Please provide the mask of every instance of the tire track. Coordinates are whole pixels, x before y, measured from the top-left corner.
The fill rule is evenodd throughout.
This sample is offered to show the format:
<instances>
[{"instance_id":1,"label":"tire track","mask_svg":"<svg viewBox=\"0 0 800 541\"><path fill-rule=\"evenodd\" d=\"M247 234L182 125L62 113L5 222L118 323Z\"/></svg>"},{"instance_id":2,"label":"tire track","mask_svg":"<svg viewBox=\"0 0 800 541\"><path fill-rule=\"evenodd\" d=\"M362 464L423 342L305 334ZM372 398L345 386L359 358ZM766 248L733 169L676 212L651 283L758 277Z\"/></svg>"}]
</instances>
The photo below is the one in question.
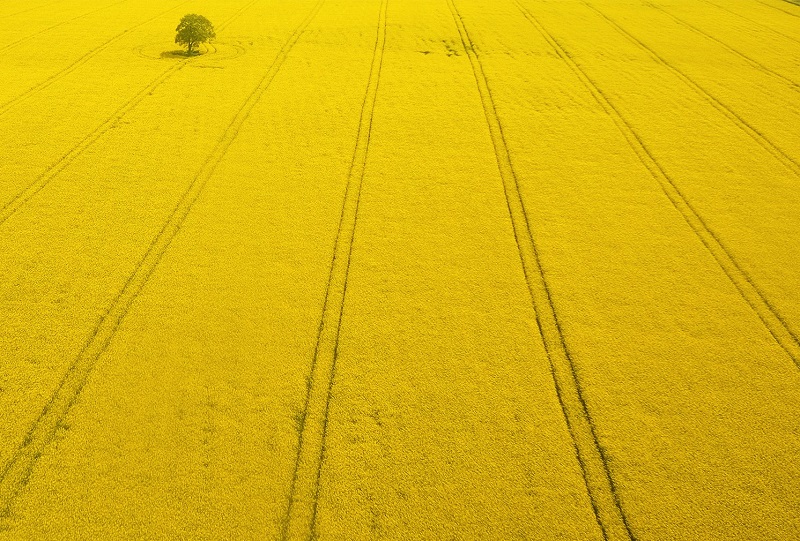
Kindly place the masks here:
<instances>
[{"instance_id":1,"label":"tire track","mask_svg":"<svg viewBox=\"0 0 800 541\"><path fill-rule=\"evenodd\" d=\"M709 0L702 0L707 3L742 19L750 23L761 27L772 32L777 35L798 43L800 43L800 39L792 37L777 30L765 24L756 21L713 2Z\"/></svg>"},{"instance_id":2,"label":"tire track","mask_svg":"<svg viewBox=\"0 0 800 541\"><path fill-rule=\"evenodd\" d=\"M0 226L43 189L64 170L105 134L118 125L120 121L165 82L191 62L196 60L200 57L189 57L171 66L155 78L150 84L121 106L108 118L95 129L24 188L16 194L0 208ZM217 27L217 31L222 31L233 22L245 11L259 0L251 0L242 7Z\"/></svg>"},{"instance_id":3,"label":"tire track","mask_svg":"<svg viewBox=\"0 0 800 541\"><path fill-rule=\"evenodd\" d=\"M749 123L745 119L707 91L683 72L670 63L604 13L585 0L581 2L602 17L623 36L651 56L655 61L668 69L683 82L701 96L751 138L797 176L800 177L800 163L794 158Z\"/></svg>"},{"instance_id":4,"label":"tire track","mask_svg":"<svg viewBox=\"0 0 800 541\"><path fill-rule=\"evenodd\" d=\"M6 51L32 39L38 36L56 28L75 21L101 11L115 6L128 1L129 0L121 0L90 11L83 14L51 26L47 28L25 37L4 46L0 48L0 53Z\"/></svg>"},{"instance_id":5,"label":"tire track","mask_svg":"<svg viewBox=\"0 0 800 541\"><path fill-rule=\"evenodd\" d=\"M601 89L575 61L564 47L539 21L534 15L517 0L513 0L522 13L534 26L555 52L581 81L601 108L617 127L641 162L658 183L662 190L737 289L742 297L756 314L776 341L796 365L800 369L800 341L778 311L770 302L720 238L697 211L672 178L656 159L637 132Z\"/></svg>"},{"instance_id":6,"label":"tire track","mask_svg":"<svg viewBox=\"0 0 800 541\"><path fill-rule=\"evenodd\" d=\"M184 68L191 59L187 59L173 65L167 70L154 79L151 83L118 109L99 126L59 159L27 186L16 194L0 208L0 227L4 224L7 220L36 195L64 170L105 134L116 126L120 120L139 105L146 97L150 95L176 73Z\"/></svg>"},{"instance_id":7,"label":"tire track","mask_svg":"<svg viewBox=\"0 0 800 541\"><path fill-rule=\"evenodd\" d=\"M710 40L715 42L731 53L741 58L755 68L772 77L781 81L789 86L796 92L800 91L800 84L789 78L775 71L758 61L732 47L715 37L698 28L690 23L673 14L664 8L650 2L644 1L645 5L662 12L680 25L682 25L694 32Z\"/></svg>"},{"instance_id":8,"label":"tire track","mask_svg":"<svg viewBox=\"0 0 800 541\"><path fill-rule=\"evenodd\" d=\"M800 17L800 14L789 11L777 6L768 3L761 0L756 0L757 2L773 9L784 13L794 17Z\"/></svg>"},{"instance_id":9,"label":"tire track","mask_svg":"<svg viewBox=\"0 0 800 541\"><path fill-rule=\"evenodd\" d=\"M11 17L38 9L62 2L64 0L56 0L52 2L48 2L35 6L29 7L23 10L8 14L0 16L0 19L10 18Z\"/></svg>"},{"instance_id":10,"label":"tire track","mask_svg":"<svg viewBox=\"0 0 800 541\"><path fill-rule=\"evenodd\" d=\"M479 56L462 18L453 0L447 0L474 74L493 144L517 247L538 327L548 358L557 397L570 435L577 460L580 466L597 523L605 540L635 540L621 503L604 448L599 442L596 429L585 400L572 356L567 344L540 258L538 249L530 224L529 215L520 191L519 183L490 87Z\"/></svg>"},{"instance_id":11,"label":"tire track","mask_svg":"<svg viewBox=\"0 0 800 541\"><path fill-rule=\"evenodd\" d=\"M349 171L321 314L300 425L297 453L282 530L282 540L287 541L311 540L317 538L316 523L320 479L326 453L325 445L328 427L328 417L338 355L339 340L362 187L368 157L373 119L385 48L387 0L382 0L379 15L377 33L366 91L363 99L355 147Z\"/></svg>"},{"instance_id":12,"label":"tire track","mask_svg":"<svg viewBox=\"0 0 800 541\"><path fill-rule=\"evenodd\" d=\"M134 30L149 23L182 6L193 0L183 0L182 2L168 9L161 12L153 17L135 25L114 36L100 45L94 48L66 67L12 99L7 101L0 106L0 116L5 114L16 105L27 99L34 94L47 88L59 80L73 72L120 39Z\"/></svg>"},{"instance_id":13,"label":"tire track","mask_svg":"<svg viewBox=\"0 0 800 541\"><path fill-rule=\"evenodd\" d=\"M36 463L55 437L64 419L81 394L98 360L108 347L120 325L159 264L162 258L181 228L207 183L237 137L242 126L272 82L293 47L320 9L325 0L318 0L309 13L282 46L267 71L236 114L195 177L188 186L118 293L106 309L49 400L0 474L0 526L10 518L11 508L16 498L27 483Z\"/></svg>"}]
</instances>

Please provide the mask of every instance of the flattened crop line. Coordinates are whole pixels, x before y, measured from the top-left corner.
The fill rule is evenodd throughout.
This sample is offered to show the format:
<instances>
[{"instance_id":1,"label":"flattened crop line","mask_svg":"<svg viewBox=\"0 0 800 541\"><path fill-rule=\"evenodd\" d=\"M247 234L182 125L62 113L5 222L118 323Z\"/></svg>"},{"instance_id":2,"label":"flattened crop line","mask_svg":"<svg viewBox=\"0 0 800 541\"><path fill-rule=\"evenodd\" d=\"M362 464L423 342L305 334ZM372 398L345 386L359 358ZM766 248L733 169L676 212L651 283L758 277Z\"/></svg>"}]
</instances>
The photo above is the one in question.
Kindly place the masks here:
<instances>
[{"instance_id":1,"label":"flattened crop line","mask_svg":"<svg viewBox=\"0 0 800 541\"><path fill-rule=\"evenodd\" d=\"M517 1L513 0L526 18L533 24L557 54L581 81L601 108L615 124L641 162L651 174L667 197L714 258L747 303L753 310L774 338L800 369L800 342L787 323L739 263L682 192L672 178L655 158L637 132L600 88L572 58L569 53L554 36L547 31L534 15Z\"/></svg>"},{"instance_id":2,"label":"flattened crop line","mask_svg":"<svg viewBox=\"0 0 800 541\"><path fill-rule=\"evenodd\" d=\"M765 2L761 0L755 0L759 3L771 8L782 12L795 17L800 17L800 13L795 13L777 6L775 6L767 2Z\"/></svg>"},{"instance_id":3,"label":"flattened crop line","mask_svg":"<svg viewBox=\"0 0 800 541\"><path fill-rule=\"evenodd\" d=\"M107 119L23 189L16 194L0 208L0 227L4 224L7 220L46 186L73 162L105 134L116 126L120 120L133 110L159 87L194 59L188 58L171 66L159 75L146 87L119 108ZM222 31L258 0L251 0L217 27L217 31Z\"/></svg>"},{"instance_id":4,"label":"flattened crop line","mask_svg":"<svg viewBox=\"0 0 800 541\"><path fill-rule=\"evenodd\" d=\"M130 0L120 0L118 1L92 10L62 22L58 23L47 28L25 37L4 46L0 48L0 52L6 51L38 36L56 28L75 21L101 11L125 2Z\"/></svg>"},{"instance_id":5,"label":"flattened crop line","mask_svg":"<svg viewBox=\"0 0 800 541\"><path fill-rule=\"evenodd\" d=\"M777 30L769 26L749 18L733 11L725 7L710 1L711 0L703 0L705 2L742 19L752 24L759 26L787 39L800 43L800 39L792 37Z\"/></svg>"},{"instance_id":6,"label":"flattened crop line","mask_svg":"<svg viewBox=\"0 0 800 541\"><path fill-rule=\"evenodd\" d=\"M664 8L649 2L644 2L647 6L662 12L674 20L675 22L688 28L692 31L710 40L715 42L730 52L744 60L752 66L768 75L781 81L789 86L795 91L800 91L800 85L791 79L775 71L756 60L732 47L715 37L711 35L673 14Z\"/></svg>"},{"instance_id":7,"label":"flattened crop line","mask_svg":"<svg viewBox=\"0 0 800 541\"><path fill-rule=\"evenodd\" d=\"M703 88L683 72L668 62L661 56L605 14L591 4L583 0L584 4L602 17L623 36L649 54L654 60L668 69L682 81L705 99L714 107L756 142L797 176L800 177L800 163L745 120L726 105Z\"/></svg>"},{"instance_id":8,"label":"flattened crop line","mask_svg":"<svg viewBox=\"0 0 800 541\"><path fill-rule=\"evenodd\" d=\"M29 7L23 10L1 16L0 15L0 19L10 18L11 17L38 9L52 5L60 2L64 0L56 0L52 2L48 2L35 6Z\"/></svg>"},{"instance_id":9,"label":"flattened crop line","mask_svg":"<svg viewBox=\"0 0 800 541\"><path fill-rule=\"evenodd\" d=\"M12 504L26 484L37 461L53 440L64 419L82 392L97 361L106 350L123 320L159 264L164 254L180 231L182 226L204 188L236 138L242 126L272 82L295 44L319 11L324 0L318 0L309 14L285 42L265 74L232 120L195 177L184 192L157 234L115 298L107 308L49 400L0 474L0 520L10 518Z\"/></svg>"},{"instance_id":10,"label":"flattened crop line","mask_svg":"<svg viewBox=\"0 0 800 541\"><path fill-rule=\"evenodd\" d=\"M188 3L193 0L184 0L178 4L160 13L153 17L135 25L114 36L102 44L89 51L77 60L65 68L58 72L14 98L0 105L0 116L4 115L12 108L35 93L47 88L57 81L73 72L85 64L95 56L126 35L134 30L159 18L173 10L183 5Z\"/></svg>"},{"instance_id":11,"label":"flattened crop line","mask_svg":"<svg viewBox=\"0 0 800 541\"><path fill-rule=\"evenodd\" d=\"M306 541L317 538L316 522L321 473L326 453L325 447L328 425L328 417L339 350L339 340L362 186L368 157L373 119L385 48L387 0L381 1L377 33L368 82L362 105L355 147L348 175L338 229L334 247L307 389L295 464L281 537L285 541Z\"/></svg>"},{"instance_id":12,"label":"flattened crop line","mask_svg":"<svg viewBox=\"0 0 800 541\"><path fill-rule=\"evenodd\" d=\"M462 18L453 0L447 0L474 74L493 144L515 238L537 323L548 357L556 392L583 476L596 519L604 538L608 540L635 540L620 501L604 449L599 442L594 424L585 401L572 357L568 348L541 262L536 242L531 229L529 218L520 190L519 183L490 87L479 56Z\"/></svg>"},{"instance_id":13,"label":"flattened crop line","mask_svg":"<svg viewBox=\"0 0 800 541\"><path fill-rule=\"evenodd\" d=\"M106 133L119 123L118 122L155 90L185 66L189 59L185 59L175 64L163 72L146 87L118 109L98 127L84 138L74 147L60 158L44 172L0 208L0 226L46 186L73 162Z\"/></svg>"}]
</instances>

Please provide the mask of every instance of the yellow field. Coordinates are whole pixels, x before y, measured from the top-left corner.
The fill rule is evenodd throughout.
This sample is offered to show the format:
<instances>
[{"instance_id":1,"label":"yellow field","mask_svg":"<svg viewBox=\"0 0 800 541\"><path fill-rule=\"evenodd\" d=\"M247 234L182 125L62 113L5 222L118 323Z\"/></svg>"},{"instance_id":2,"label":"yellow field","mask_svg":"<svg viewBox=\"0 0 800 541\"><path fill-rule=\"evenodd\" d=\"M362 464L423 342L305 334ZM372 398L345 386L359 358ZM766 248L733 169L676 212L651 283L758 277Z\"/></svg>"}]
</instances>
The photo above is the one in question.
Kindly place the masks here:
<instances>
[{"instance_id":1,"label":"yellow field","mask_svg":"<svg viewBox=\"0 0 800 541\"><path fill-rule=\"evenodd\" d=\"M498 540L794 540L800 534L800 5L778 0L0 0L0 541L65 539ZM201 13L216 25L217 39L194 58L175 54L174 28L185 13Z\"/></svg>"}]
</instances>

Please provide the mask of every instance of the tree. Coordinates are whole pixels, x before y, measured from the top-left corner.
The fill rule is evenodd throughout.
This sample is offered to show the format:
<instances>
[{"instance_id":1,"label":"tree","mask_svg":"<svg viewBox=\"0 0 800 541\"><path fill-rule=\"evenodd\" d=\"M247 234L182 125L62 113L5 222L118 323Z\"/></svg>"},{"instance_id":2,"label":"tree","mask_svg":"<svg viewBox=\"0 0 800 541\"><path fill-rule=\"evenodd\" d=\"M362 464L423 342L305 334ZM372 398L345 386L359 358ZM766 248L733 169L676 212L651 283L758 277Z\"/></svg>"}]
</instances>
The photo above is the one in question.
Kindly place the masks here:
<instances>
[{"instance_id":1,"label":"tree","mask_svg":"<svg viewBox=\"0 0 800 541\"><path fill-rule=\"evenodd\" d=\"M186 46L188 55L196 54L194 50L197 45L207 42L216 37L213 25L210 21L201 15L193 14L187 14L181 19L176 31L175 43Z\"/></svg>"}]
</instances>

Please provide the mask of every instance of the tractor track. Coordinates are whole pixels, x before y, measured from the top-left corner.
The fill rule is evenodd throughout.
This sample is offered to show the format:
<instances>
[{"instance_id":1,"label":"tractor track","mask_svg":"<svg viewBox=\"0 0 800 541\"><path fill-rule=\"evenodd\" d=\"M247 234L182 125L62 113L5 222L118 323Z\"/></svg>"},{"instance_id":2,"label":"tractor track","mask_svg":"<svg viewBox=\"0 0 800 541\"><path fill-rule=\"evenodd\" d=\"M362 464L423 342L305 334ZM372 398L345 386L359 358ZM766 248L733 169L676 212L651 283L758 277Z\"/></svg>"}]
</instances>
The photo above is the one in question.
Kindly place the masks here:
<instances>
[{"instance_id":1,"label":"tractor track","mask_svg":"<svg viewBox=\"0 0 800 541\"><path fill-rule=\"evenodd\" d=\"M64 1L62 0L54 0L54 1L34 6L12 13L0 16L0 19L10 18L11 17L32 11L52 5Z\"/></svg>"},{"instance_id":2,"label":"tractor track","mask_svg":"<svg viewBox=\"0 0 800 541\"><path fill-rule=\"evenodd\" d=\"M186 59L175 64L157 76L151 83L118 109L98 127L85 137L75 146L50 166L23 189L18 192L0 208L0 227L22 207L33 198L64 170L79 157L105 134L116 126L121 119L138 106L142 101L187 64L190 59Z\"/></svg>"},{"instance_id":3,"label":"tractor track","mask_svg":"<svg viewBox=\"0 0 800 541\"><path fill-rule=\"evenodd\" d=\"M797 176L800 177L800 163L793 157L748 122L744 118L706 90L687 75L666 60L647 45L631 34L615 21L587 1L582 0L582 3L602 17L625 38L644 51L656 61L674 74L683 82L701 96L758 144Z\"/></svg>"},{"instance_id":4,"label":"tractor track","mask_svg":"<svg viewBox=\"0 0 800 541\"><path fill-rule=\"evenodd\" d=\"M289 53L320 9L325 0L317 0L308 15L286 40L262 78L235 115L198 172L182 195L115 298L106 309L57 387L12 456L0 472L0 525L10 517L12 505L21 491L26 485L36 463L56 436L63 421L81 394L98 360L107 349L119 327L157 267L170 245L181 229L186 219L207 183L237 137L242 126L273 81Z\"/></svg>"},{"instance_id":5,"label":"tractor track","mask_svg":"<svg viewBox=\"0 0 800 541\"><path fill-rule=\"evenodd\" d=\"M731 252L683 193L674 180L657 160L638 133L600 88L572 58L564 47L539 21L534 15L517 0L513 0L525 18L529 20L562 60L580 80L601 108L617 127L640 161L658 183L664 193L736 288L740 295L756 314L776 341L796 365L800 369L800 342L778 310L774 307Z\"/></svg>"},{"instance_id":6,"label":"tractor track","mask_svg":"<svg viewBox=\"0 0 800 541\"><path fill-rule=\"evenodd\" d=\"M742 59L758 70L776 79L787 85L796 92L800 92L800 84L789 78L773 70L767 66L734 48L729 45L670 12L661 6L645 1L645 5L661 12L671 18L680 25L684 26L699 35L718 44L728 51Z\"/></svg>"},{"instance_id":7,"label":"tractor track","mask_svg":"<svg viewBox=\"0 0 800 541\"><path fill-rule=\"evenodd\" d=\"M598 438L597 431L584 398L582 389L541 262L537 245L530 225L529 214L521 194L518 178L495 105L493 96L479 56L463 20L453 0L447 0L474 74L493 144L517 247L537 324L548 358L555 390L582 474L599 529L606 540L636 540L622 506L605 451Z\"/></svg>"},{"instance_id":8,"label":"tractor track","mask_svg":"<svg viewBox=\"0 0 800 541\"><path fill-rule=\"evenodd\" d=\"M184 59L171 66L156 77L151 83L120 107L94 130L68 151L23 189L16 194L0 208L0 226L43 189L65 169L104 135L118 124L121 120L159 87L166 82L179 71L198 58ZM230 17L218 26L218 31L222 31L233 22L245 11L259 0L251 0L238 10Z\"/></svg>"},{"instance_id":9,"label":"tractor track","mask_svg":"<svg viewBox=\"0 0 800 541\"><path fill-rule=\"evenodd\" d=\"M129 1L130 0L120 0L113 3L92 10L67 20L61 22L42 30L8 44L0 47L0 53L4 52L30 40L49 31L69 23L83 18L104 10Z\"/></svg>"},{"instance_id":10,"label":"tractor track","mask_svg":"<svg viewBox=\"0 0 800 541\"><path fill-rule=\"evenodd\" d=\"M775 10L779 11L794 17L800 17L800 13L795 13L777 6L768 3L761 0L756 0L757 2Z\"/></svg>"},{"instance_id":11,"label":"tractor track","mask_svg":"<svg viewBox=\"0 0 800 541\"><path fill-rule=\"evenodd\" d=\"M785 34L763 23L756 21L713 2L709 0L702 0L705 2L720 9L751 23L772 32L777 35L800 44L800 39Z\"/></svg>"},{"instance_id":12,"label":"tractor track","mask_svg":"<svg viewBox=\"0 0 800 541\"><path fill-rule=\"evenodd\" d=\"M317 508L321 474L326 454L326 441L330 406L338 356L339 339L347 290L350 265L357 223L361 192L369 151L372 126L385 48L387 0L382 0L370 72L362 104L354 151L348 173L338 229L335 241L311 365L299 434L297 452L282 530L282 539L286 541L311 540L316 538Z\"/></svg>"},{"instance_id":13,"label":"tractor track","mask_svg":"<svg viewBox=\"0 0 800 541\"><path fill-rule=\"evenodd\" d=\"M0 106L0 116L2 116L18 104L29 98L36 93L45 89L52 85L59 80L75 71L88 62L94 57L134 30L149 23L186 4L193 0L183 0L183 1L162 12L119 33L114 36L100 45L94 48L66 67L25 91L21 94L7 101Z\"/></svg>"}]
</instances>

